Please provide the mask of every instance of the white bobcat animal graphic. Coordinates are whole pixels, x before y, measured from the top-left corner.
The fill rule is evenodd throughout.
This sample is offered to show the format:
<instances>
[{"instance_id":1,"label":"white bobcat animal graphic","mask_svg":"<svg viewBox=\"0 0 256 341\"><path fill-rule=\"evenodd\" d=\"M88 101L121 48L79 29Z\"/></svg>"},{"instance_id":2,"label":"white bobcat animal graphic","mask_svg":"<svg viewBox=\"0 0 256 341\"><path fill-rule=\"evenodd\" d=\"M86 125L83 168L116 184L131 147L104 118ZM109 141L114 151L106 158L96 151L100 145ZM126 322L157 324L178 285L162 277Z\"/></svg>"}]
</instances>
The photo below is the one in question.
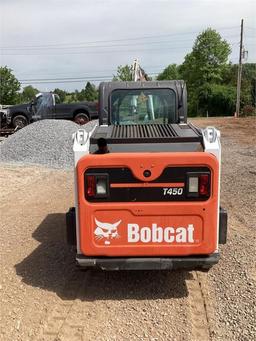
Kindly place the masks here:
<instances>
[{"instance_id":1,"label":"white bobcat animal graphic","mask_svg":"<svg viewBox=\"0 0 256 341\"><path fill-rule=\"evenodd\" d=\"M104 238L108 239L103 242L107 245L111 244L110 243L110 239L120 238L118 237L120 237L118 233L117 228L121 222L121 220L113 224L108 223L104 223L99 221L95 218L96 228L94 232L95 238L97 240L99 240Z\"/></svg>"}]
</instances>

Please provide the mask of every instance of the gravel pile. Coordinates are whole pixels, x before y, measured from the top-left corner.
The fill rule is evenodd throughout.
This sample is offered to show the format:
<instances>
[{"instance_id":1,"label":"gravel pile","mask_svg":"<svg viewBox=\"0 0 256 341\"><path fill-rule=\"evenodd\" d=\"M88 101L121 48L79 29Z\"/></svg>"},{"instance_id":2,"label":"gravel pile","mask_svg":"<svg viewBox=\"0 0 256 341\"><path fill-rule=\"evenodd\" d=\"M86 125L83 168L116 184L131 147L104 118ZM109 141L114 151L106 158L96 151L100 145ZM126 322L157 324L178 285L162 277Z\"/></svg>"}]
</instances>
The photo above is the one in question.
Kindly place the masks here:
<instances>
[{"instance_id":1,"label":"gravel pile","mask_svg":"<svg viewBox=\"0 0 256 341\"><path fill-rule=\"evenodd\" d=\"M9 137L5 142L0 144L0 162L16 162L28 164L38 164L55 168L68 168L73 166L72 134L78 130L81 126L71 121L63 120L42 120L29 125ZM86 130L86 131L90 131L98 121L92 121L82 127Z\"/></svg>"}]
</instances>

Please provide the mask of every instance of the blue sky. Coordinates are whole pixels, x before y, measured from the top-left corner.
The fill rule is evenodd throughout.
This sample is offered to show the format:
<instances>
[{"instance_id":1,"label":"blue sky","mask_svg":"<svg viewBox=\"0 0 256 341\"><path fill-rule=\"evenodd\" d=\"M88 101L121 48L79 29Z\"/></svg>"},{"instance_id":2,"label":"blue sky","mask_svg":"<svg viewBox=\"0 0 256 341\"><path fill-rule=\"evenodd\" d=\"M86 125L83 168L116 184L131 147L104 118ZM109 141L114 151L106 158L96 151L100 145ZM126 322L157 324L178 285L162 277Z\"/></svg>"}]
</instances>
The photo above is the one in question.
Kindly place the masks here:
<instances>
[{"instance_id":1,"label":"blue sky","mask_svg":"<svg viewBox=\"0 0 256 341\"><path fill-rule=\"evenodd\" d=\"M31 0L0 0L0 44L1 48L0 63L13 69L17 78L35 86L41 91L53 89L57 87L68 90L79 89L84 86L85 80L97 80L110 78L115 72L117 66L121 64L131 64L134 58L139 58L141 64L148 73L153 75L159 72L170 63L181 63L187 53L191 51L195 38L200 32L208 27L214 28L231 44L232 52L230 59L233 63L238 61L240 20L244 17L245 23L245 48L248 52L248 62L256 62L256 2L245 0L178 0L79 0L46 0L42 2ZM42 83L35 83L40 79L47 79ZM75 78L71 83L71 78Z\"/></svg>"}]
</instances>

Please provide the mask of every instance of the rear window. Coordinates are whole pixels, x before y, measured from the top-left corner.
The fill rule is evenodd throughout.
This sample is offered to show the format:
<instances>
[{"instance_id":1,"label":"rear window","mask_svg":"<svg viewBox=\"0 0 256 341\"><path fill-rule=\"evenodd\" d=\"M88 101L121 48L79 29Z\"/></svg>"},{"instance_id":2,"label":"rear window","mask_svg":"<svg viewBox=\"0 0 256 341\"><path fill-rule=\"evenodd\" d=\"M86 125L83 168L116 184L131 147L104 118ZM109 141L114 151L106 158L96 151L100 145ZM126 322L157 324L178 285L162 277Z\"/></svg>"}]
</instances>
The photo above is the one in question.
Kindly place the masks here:
<instances>
[{"instance_id":1,"label":"rear window","mask_svg":"<svg viewBox=\"0 0 256 341\"><path fill-rule=\"evenodd\" d=\"M112 124L122 125L139 124L161 124L174 123L177 121L176 116L176 96L174 91L170 89L123 89L121 90L114 90L111 95L110 101L111 121Z\"/></svg>"}]
</instances>

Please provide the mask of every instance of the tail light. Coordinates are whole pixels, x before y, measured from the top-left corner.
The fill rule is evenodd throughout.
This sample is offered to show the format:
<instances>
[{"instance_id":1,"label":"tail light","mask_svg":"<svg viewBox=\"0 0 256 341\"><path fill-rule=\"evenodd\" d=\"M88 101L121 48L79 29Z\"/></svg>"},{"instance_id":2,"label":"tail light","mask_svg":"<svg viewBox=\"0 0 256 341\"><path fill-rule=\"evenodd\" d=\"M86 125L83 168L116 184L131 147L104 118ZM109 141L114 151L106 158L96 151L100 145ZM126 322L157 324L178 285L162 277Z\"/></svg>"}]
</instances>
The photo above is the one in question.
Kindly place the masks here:
<instances>
[{"instance_id":1,"label":"tail light","mask_svg":"<svg viewBox=\"0 0 256 341\"><path fill-rule=\"evenodd\" d=\"M88 174L86 175L85 176L85 193L86 197L91 198L105 198L109 196L109 181L108 174Z\"/></svg>"},{"instance_id":2,"label":"tail light","mask_svg":"<svg viewBox=\"0 0 256 341\"><path fill-rule=\"evenodd\" d=\"M96 180L94 175L87 175L86 178L86 193L88 197L94 197L96 193L96 185L95 187Z\"/></svg>"},{"instance_id":3,"label":"tail light","mask_svg":"<svg viewBox=\"0 0 256 341\"><path fill-rule=\"evenodd\" d=\"M210 173L196 173L190 172L192 173L187 173L187 197L201 198L200 197L206 198L210 196Z\"/></svg>"},{"instance_id":4,"label":"tail light","mask_svg":"<svg viewBox=\"0 0 256 341\"><path fill-rule=\"evenodd\" d=\"M210 188L210 183L209 178L210 180L209 174L201 174L199 177L199 195L202 196L209 196Z\"/></svg>"}]
</instances>

